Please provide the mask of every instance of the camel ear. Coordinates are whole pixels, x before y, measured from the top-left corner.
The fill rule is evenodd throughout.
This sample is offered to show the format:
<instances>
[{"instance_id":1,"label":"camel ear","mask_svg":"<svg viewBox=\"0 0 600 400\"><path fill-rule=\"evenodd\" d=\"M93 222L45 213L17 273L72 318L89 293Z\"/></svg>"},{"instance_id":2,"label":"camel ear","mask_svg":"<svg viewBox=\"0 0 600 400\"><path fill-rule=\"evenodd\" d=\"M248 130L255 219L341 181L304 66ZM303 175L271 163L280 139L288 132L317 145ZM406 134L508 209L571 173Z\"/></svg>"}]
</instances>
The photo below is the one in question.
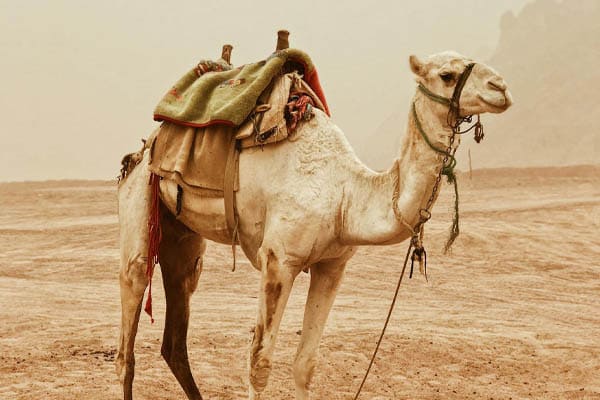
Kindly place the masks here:
<instances>
[{"instance_id":1,"label":"camel ear","mask_svg":"<svg viewBox=\"0 0 600 400\"><path fill-rule=\"evenodd\" d=\"M425 67L424 63L420 60L419 60L417 56L413 55L410 55L409 60L410 65L412 72L418 76L423 76L425 72Z\"/></svg>"}]
</instances>

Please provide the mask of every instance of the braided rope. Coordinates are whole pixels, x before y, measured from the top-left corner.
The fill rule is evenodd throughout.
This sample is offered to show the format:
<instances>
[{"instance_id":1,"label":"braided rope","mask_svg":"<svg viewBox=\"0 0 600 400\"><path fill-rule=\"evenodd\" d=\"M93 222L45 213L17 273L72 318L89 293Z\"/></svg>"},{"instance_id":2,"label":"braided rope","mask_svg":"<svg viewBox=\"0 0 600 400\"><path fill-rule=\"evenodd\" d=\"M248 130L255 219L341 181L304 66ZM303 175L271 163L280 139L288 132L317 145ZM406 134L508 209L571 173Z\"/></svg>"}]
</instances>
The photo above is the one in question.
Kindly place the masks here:
<instances>
[{"instance_id":1,"label":"braided rope","mask_svg":"<svg viewBox=\"0 0 600 400\"><path fill-rule=\"evenodd\" d=\"M397 158L394 163L393 168L396 172L394 176L394 191L392 197L392 208L395 216L398 221L400 221L411 234L411 235L415 235L415 231L412 225L409 224L402 215L398 207L398 203L400 194L400 180L399 165L399 161Z\"/></svg>"},{"instance_id":2,"label":"braided rope","mask_svg":"<svg viewBox=\"0 0 600 400\"><path fill-rule=\"evenodd\" d=\"M453 154L449 154L444 150L440 149L433 145L431 141L425 132L419 119L416 110L415 104L413 101L412 106L412 114L416 125L419 132L424 140L432 150L442 155L448 155L449 159L449 163L442 166L442 175L447 176L449 183L450 183L456 179L454 169L457 163L456 159Z\"/></svg>"},{"instance_id":3,"label":"braided rope","mask_svg":"<svg viewBox=\"0 0 600 400\"><path fill-rule=\"evenodd\" d=\"M444 247L444 251L447 252L450 248L460 233L459 224L459 198L457 182L457 178L455 173L455 169L457 162L454 155L433 145L423 128L416 111L415 103L413 101L412 106L412 113L417 129L428 146L437 153L448 157L449 162L442 165L442 169L441 174L447 177L448 183L453 184L455 196L454 207L454 214L449 236Z\"/></svg>"},{"instance_id":4,"label":"braided rope","mask_svg":"<svg viewBox=\"0 0 600 400\"><path fill-rule=\"evenodd\" d=\"M452 105L451 104L451 99L438 95L432 92L420 83L418 85L418 89L424 94L432 100L439 103L448 106Z\"/></svg>"}]
</instances>

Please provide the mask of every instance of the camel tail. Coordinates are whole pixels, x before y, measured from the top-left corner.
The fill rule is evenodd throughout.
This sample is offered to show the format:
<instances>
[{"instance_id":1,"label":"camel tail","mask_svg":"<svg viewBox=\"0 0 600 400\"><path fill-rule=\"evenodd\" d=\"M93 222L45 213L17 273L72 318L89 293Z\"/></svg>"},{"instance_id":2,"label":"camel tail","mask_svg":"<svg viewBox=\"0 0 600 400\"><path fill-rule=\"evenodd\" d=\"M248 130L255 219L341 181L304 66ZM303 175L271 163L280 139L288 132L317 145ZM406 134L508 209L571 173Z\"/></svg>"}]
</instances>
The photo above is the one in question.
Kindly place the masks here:
<instances>
[{"instance_id":1,"label":"camel tail","mask_svg":"<svg viewBox=\"0 0 600 400\"><path fill-rule=\"evenodd\" d=\"M131 153L124 155L121 161L121 167L119 175L117 178L119 183L123 182L135 167L141 162L143 158L143 154L147 146L148 141L142 138L142 147L139 151Z\"/></svg>"}]
</instances>

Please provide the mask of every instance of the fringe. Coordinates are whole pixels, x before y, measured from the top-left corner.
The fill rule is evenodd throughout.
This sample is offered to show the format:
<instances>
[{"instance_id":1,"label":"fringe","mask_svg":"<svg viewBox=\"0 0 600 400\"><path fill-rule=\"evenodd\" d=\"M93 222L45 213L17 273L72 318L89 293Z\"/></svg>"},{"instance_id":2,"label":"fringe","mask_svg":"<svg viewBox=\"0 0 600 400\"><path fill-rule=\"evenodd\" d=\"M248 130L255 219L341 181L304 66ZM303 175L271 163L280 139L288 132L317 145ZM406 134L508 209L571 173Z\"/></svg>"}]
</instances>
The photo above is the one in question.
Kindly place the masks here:
<instances>
[{"instance_id":1,"label":"fringe","mask_svg":"<svg viewBox=\"0 0 600 400\"><path fill-rule=\"evenodd\" d=\"M313 115L314 102L311 97L303 93L298 92L296 93L291 93L287 104L286 105L286 119L290 132L294 132L300 120L309 120Z\"/></svg>"},{"instance_id":2,"label":"fringe","mask_svg":"<svg viewBox=\"0 0 600 400\"><path fill-rule=\"evenodd\" d=\"M151 323L154 323L152 308L152 279L155 265L158 263L159 249L162 234L160 224L160 207L159 190L160 176L152 173L150 177L149 184L151 187L151 201L148 225L149 236L148 241L147 266L146 276L147 276L149 282L147 299L144 310L151 317Z\"/></svg>"},{"instance_id":3,"label":"fringe","mask_svg":"<svg viewBox=\"0 0 600 400\"><path fill-rule=\"evenodd\" d=\"M444 253L447 254L456 239L460 235L459 222L459 199L458 186L456 176L453 176L452 180L450 181L450 177L448 177L451 184L453 184L454 188L455 196L453 221L450 229L450 233L444 248Z\"/></svg>"}]
</instances>

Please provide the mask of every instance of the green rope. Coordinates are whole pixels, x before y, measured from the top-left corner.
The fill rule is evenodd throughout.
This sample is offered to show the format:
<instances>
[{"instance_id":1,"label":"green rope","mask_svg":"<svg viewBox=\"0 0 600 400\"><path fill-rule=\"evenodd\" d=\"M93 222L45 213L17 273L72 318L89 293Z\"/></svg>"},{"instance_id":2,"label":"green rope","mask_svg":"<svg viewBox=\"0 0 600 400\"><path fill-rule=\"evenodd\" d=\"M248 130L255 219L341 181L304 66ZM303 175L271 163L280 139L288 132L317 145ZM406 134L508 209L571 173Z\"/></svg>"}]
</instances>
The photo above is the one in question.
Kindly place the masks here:
<instances>
[{"instance_id":1,"label":"green rope","mask_svg":"<svg viewBox=\"0 0 600 400\"><path fill-rule=\"evenodd\" d=\"M428 97L432 100L450 107L451 101L451 99L438 95L432 92L424 86L423 85L419 83L418 85L418 89L422 92Z\"/></svg>"},{"instance_id":2,"label":"green rope","mask_svg":"<svg viewBox=\"0 0 600 400\"><path fill-rule=\"evenodd\" d=\"M433 145L424 130L418 117L416 111L415 104L413 101L412 108L412 113L417 127L421 135L430 148L436 152L443 155L447 155L449 158L448 164L444 165L442 170L442 174L448 178L448 182L452 183L456 178L454 171L457 163L456 159L453 155L448 153L444 150L438 148Z\"/></svg>"},{"instance_id":3,"label":"green rope","mask_svg":"<svg viewBox=\"0 0 600 400\"><path fill-rule=\"evenodd\" d=\"M459 196L457 182L456 177L454 177L453 183L455 196L453 221L450 230L449 236L446 243L444 247L444 253L447 253L450 249L452 245L460 233L459 224Z\"/></svg>"},{"instance_id":4,"label":"green rope","mask_svg":"<svg viewBox=\"0 0 600 400\"><path fill-rule=\"evenodd\" d=\"M453 222L450 229L449 237L443 250L447 253L455 240L459 235L460 231L459 226L459 198L457 182L457 178L454 170L457 163L456 159L453 154L447 152L434 146L425 132L418 117L415 105L415 101L412 104L412 112L417 128L425 142L426 142L431 149L438 153L448 157L448 163L442 166L442 175L447 176L448 183L453 184L455 193L454 212Z\"/></svg>"}]
</instances>

